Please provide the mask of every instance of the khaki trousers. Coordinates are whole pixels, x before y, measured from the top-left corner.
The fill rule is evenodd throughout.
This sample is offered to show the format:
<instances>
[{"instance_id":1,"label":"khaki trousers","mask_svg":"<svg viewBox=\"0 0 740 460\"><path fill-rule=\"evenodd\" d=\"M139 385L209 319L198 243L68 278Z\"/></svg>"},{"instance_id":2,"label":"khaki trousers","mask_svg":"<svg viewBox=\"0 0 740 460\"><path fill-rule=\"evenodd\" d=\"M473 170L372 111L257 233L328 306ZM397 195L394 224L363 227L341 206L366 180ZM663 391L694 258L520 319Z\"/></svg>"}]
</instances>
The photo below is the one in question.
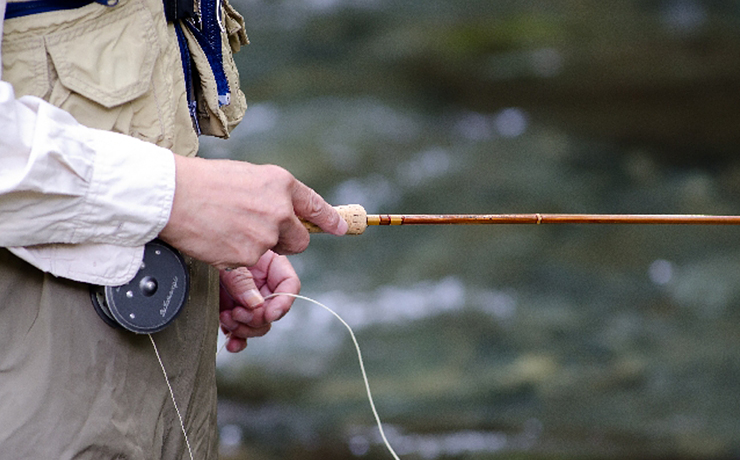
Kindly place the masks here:
<instances>
[{"instance_id":1,"label":"khaki trousers","mask_svg":"<svg viewBox=\"0 0 740 460\"><path fill-rule=\"evenodd\" d=\"M17 258L5 249L0 249L0 459L189 459L183 436L163 375L148 337L112 328L103 322L92 307L89 286L53 277L43 273ZM176 320L166 329L153 335L165 365L196 459L217 459L215 357L218 322L216 305L211 301L218 296L218 272L203 264L194 262L189 267L191 278L190 300Z\"/></svg>"}]
</instances>

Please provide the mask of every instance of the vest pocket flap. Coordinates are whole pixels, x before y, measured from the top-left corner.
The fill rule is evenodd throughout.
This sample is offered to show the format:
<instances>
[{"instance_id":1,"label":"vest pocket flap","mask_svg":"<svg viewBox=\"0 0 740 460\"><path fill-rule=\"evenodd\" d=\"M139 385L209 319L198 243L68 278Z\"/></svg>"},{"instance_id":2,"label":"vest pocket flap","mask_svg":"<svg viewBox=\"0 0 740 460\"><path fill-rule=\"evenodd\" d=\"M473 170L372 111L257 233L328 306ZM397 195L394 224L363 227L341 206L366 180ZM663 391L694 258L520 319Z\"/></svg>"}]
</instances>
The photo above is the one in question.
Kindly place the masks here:
<instances>
[{"instance_id":1,"label":"vest pocket flap","mask_svg":"<svg viewBox=\"0 0 740 460\"><path fill-rule=\"evenodd\" d=\"M103 19L82 24L72 30L46 36L45 40L47 49L56 69L60 81L65 87L102 105L108 109L130 101L144 94L150 88L153 69L159 52L151 15L147 12L139 2L127 2L107 12Z\"/></svg>"}]
</instances>

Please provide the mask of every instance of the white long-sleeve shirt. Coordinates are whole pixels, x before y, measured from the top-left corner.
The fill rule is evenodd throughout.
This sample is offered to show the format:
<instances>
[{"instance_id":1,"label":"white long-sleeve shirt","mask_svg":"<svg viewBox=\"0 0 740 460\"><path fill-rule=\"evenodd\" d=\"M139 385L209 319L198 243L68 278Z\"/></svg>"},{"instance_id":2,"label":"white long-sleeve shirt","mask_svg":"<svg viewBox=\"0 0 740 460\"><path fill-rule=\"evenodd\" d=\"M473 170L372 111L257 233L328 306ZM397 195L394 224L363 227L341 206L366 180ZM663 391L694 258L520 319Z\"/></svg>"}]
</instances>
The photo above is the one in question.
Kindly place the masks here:
<instances>
[{"instance_id":1,"label":"white long-sleeve shirt","mask_svg":"<svg viewBox=\"0 0 740 460\"><path fill-rule=\"evenodd\" d=\"M71 115L35 97L15 97L12 85L2 80L2 68L0 64L0 244L39 269L64 278L100 285L121 285L132 279L140 267L145 243L155 238L168 221L175 189L175 167L173 153L168 150L125 135L88 128L77 123ZM0 0L0 19L4 17L6 0ZM0 41L3 28L0 20Z\"/></svg>"}]
</instances>

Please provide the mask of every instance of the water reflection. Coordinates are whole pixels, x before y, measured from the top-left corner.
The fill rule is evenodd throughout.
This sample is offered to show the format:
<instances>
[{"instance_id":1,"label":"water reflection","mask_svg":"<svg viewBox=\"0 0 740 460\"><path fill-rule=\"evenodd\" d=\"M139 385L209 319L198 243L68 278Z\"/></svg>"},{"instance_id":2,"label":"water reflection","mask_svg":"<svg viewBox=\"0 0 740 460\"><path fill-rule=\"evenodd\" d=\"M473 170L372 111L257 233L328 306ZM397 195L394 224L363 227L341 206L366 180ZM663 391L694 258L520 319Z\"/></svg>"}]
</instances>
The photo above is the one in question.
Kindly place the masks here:
<instances>
[{"instance_id":1,"label":"water reflection","mask_svg":"<svg viewBox=\"0 0 740 460\"><path fill-rule=\"evenodd\" d=\"M485 141L490 139L496 135L506 138L515 138L520 136L526 132L529 124L529 117L524 109L513 107L504 109L492 115L486 115L478 113L473 113L463 114L455 124L454 129L463 137L471 141Z\"/></svg>"},{"instance_id":2,"label":"water reflection","mask_svg":"<svg viewBox=\"0 0 740 460\"><path fill-rule=\"evenodd\" d=\"M462 114L458 121L455 124L455 131L464 138L473 141L478 141L490 139L493 134L492 124L489 116L479 113L473 113L475 112Z\"/></svg>"},{"instance_id":3,"label":"water reflection","mask_svg":"<svg viewBox=\"0 0 740 460\"><path fill-rule=\"evenodd\" d=\"M695 0L675 0L667 2L662 13L662 19L665 27L673 33L680 34L689 34L697 31L707 22L707 12L702 3Z\"/></svg>"},{"instance_id":4,"label":"water reflection","mask_svg":"<svg viewBox=\"0 0 740 460\"><path fill-rule=\"evenodd\" d=\"M347 204L362 203L365 208L369 212L378 212L378 210L391 208L398 203L400 192L399 188L384 176L374 174L360 179L354 178L341 183L335 189L327 198L333 203L342 203Z\"/></svg>"},{"instance_id":5,"label":"water reflection","mask_svg":"<svg viewBox=\"0 0 740 460\"><path fill-rule=\"evenodd\" d=\"M279 120L280 114L277 106L269 103L251 104L240 125L244 127L238 131L238 140L244 140L253 134L265 132L275 128Z\"/></svg>"},{"instance_id":6,"label":"water reflection","mask_svg":"<svg viewBox=\"0 0 740 460\"><path fill-rule=\"evenodd\" d=\"M672 263L666 260L660 259L653 262L650 266L648 271L651 281L657 285L664 285L670 283L673 277L674 268Z\"/></svg>"},{"instance_id":7,"label":"water reflection","mask_svg":"<svg viewBox=\"0 0 740 460\"><path fill-rule=\"evenodd\" d=\"M528 120L525 112L518 108L508 108L495 115L494 121L494 125L498 134L505 138L512 138L520 136L526 131L528 124Z\"/></svg>"},{"instance_id":8,"label":"water reflection","mask_svg":"<svg viewBox=\"0 0 740 460\"><path fill-rule=\"evenodd\" d=\"M242 444L243 436L243 430L238 424L226 424L220 427L219 434L220 451L224 454L228 455L237 452Z\"/></svg>"},{"instance_id":9,"label":"water reflection","mask_svg":"<svg viewBox=\"0 0 740 460\"><path fill-rule=\"evenodd\" d=\"M399 182L405 186L415 186L427 181L443 176L448 173L453 165L452 157L449 151L440 147L434 147L434 148L420 152L407 161L399 163L397 170L397 174L399 178Z\"/></svg>"},{"instance_id":10,"label":"water reflection","mask_svg":"<svg viewBox=\"0 0 740 460\"><path fill-rule=\"evenodd\" d=\"M554 77L560 74L564 66L562 54L555 48L548 47L532 51L530 55L533 69L538 76L547 78Z\"/></svg>"},{"instance_id":11,"label":"water reflection","mask_svg":"<svg viewBox=\"0 0 740 460\"><path fill-rule=\"evenodd\" d=\"M516 439L512 440L504 433L467 430L455 432L428 434L415 434L402 432L398 427L386 426L385 431L389 442L399 456L416 456L428 460L433 460L444 457L486 453L495 453L506 449L512 443L518 443ZM373 432L365 434L356 434L349 439L349 447L354 456L361 457L367 454L371 446L384 446L379 434ZM527 441L532 442L531 435L527 435Z\"/></svg>"}]
</instances>

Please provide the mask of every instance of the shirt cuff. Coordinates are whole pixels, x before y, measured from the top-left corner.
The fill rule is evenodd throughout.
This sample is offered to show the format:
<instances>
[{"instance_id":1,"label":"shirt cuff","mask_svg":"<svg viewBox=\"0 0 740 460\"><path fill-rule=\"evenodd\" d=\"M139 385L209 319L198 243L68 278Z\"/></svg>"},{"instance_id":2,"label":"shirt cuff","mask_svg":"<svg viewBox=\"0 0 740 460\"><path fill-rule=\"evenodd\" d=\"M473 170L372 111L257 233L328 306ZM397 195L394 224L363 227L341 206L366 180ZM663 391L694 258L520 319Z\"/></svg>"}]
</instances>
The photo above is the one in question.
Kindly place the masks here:
<instances>
[{"instance_id":1,"label":"shirt cuff","mask_svg":"<svg viewBox=\"0 0 740 460\"><path fill-rule=\"evenodd\" d=\"M16 255L38 268L55 276L92 284L114 286L125 284L135 276L141 266L145 244L157 236L169 219L175 188L175 160L171 151L129 136L85 128L78 132L84 148L90 149L94 159L93 173L79 213L74 218L74 240L80 242L75 244L46 244L8 248Z\"/></svg>"},{"instance_id":2,"label":"shirt cuff","mask_svg":"<svg viewBox=\"0 0 740 460\"><path fill-rule=\"evenodd\" d=\"M175 191L175 167L174 154L168 150L132 137L100 130L82 128L77 133L80 144L94 159L92 175L78 212L72 218L72 243L56 243L7 248L14 254L38 268L55 276L91 284L113 286L123 285L133 279L141 266L145 244L155 238L168 222Z\"/></svg>"},{"instance_id":3,"label":"shirt cuff","mask_svg":"<svg viewBox=\"0 0 740 460\"><path fill-rule=\"evenodd\" d=\"M75 281L97 285L110 286L119 286L127 283L133 279L141 267L145 246L136 247L120 246L101 244L45 244L26 247L14 247L8 248L12 253L39 269L50 274Z\"/></svg>"},{"instance_id":4,"label":"shirt cuff","mask_svg":"<svg viewBox=\"0 0 740 460\"><path fill-rule=\"evenodd\" d=\"M75 227L75 240L80 241L127 246L142 246L156 237L168 222L174 197L176 176L174 154L167 149L127 136L100 130L93 130L87 137L86 147L96 152L92 177L86 194L82 211L77 217L78 223Z\"/></svg>"}]
</instances>

